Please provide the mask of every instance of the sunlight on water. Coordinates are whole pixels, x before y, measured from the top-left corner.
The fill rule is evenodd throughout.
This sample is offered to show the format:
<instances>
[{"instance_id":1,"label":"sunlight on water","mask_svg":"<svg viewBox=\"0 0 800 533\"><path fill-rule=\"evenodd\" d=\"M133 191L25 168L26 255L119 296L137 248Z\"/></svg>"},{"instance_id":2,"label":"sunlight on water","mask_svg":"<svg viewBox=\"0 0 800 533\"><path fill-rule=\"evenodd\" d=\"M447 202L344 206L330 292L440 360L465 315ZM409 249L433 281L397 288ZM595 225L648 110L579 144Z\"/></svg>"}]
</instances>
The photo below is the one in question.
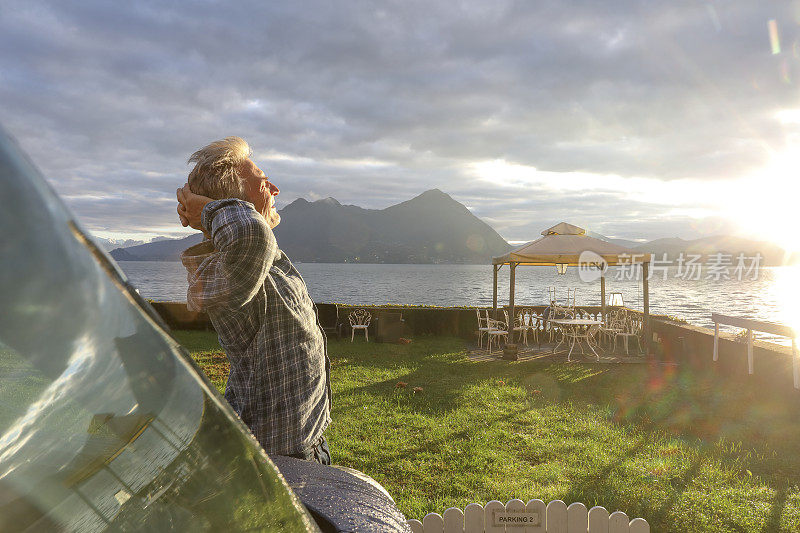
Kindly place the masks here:
<instances>
[{"instance_id":1,"label":"sunlight on water","mask_svg":"<svg viewBox=\"0 0 800 533\"><path fill-rule=\"evenodd\" d=\"M357 305L377 305L389 303L446 306L492 305L492 271L490 265L399 265L302 263L297 266L308 284L310 295L315 301L343 303ZM681 279L674 267L662 272L655 272L650 282L650 307L653 314L669 315L683 319L694 325L712 328L711 313L715 312L789 325L800 329L800 267L781 266L759 268L757 280L750 277L710 280L704 275L695 280ZM553 267L524 267L517 270L516 296L518 304L543 305L548 301L548 287L557 286L557 299L565 298L567 288L578 289L577 305L599 305L599 283L582 283L574 267L561 277ZM185 301L187 287L186 274L182 264L175 262L122 262L121 266L144 297L164 301ZM625 306L642 310L641 280L618 279L616 266L607 273L606 293L623 292ZM508 269L503 269L498 280L498 292L501 305L508 302ZM758 339L790 346L790 339L765 333L755 333ZM737 333L740 329L722 325L722 331Z\"/></svg>"},{"instance_id":2,"label":"sunlight on water","mask_svg":"<svg viewBox=\"0 0 800 533\"><path fill-rule=\"evenodd\" d=\"M772 297L777 303L780 308L780 322L793 328L800 333L800 267L785 267L780 269L772 269L773 280L767 287Z\"/></svg>"}]
</instances>

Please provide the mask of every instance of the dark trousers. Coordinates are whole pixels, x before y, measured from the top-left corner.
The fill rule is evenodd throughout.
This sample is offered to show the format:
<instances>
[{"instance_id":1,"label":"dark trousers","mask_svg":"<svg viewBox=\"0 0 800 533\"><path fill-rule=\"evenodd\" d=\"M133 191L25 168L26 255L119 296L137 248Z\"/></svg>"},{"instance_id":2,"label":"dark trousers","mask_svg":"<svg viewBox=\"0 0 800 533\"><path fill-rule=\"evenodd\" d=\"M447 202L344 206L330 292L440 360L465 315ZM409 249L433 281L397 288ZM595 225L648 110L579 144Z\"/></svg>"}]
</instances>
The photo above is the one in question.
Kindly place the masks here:
<instances>
[{"instance_id":1,"label":"dark trousers","mask_svg":"<svg viewBox=\"0 0 800 533\"><path fill-rule=\"evenodd\" d=\"M317 443L302 453L298 454L288 455L287 456L304 460L313 461L317 462L323 465L331 465L331 456L326 438L323 435Z\"/></svg>"}]
</instances>

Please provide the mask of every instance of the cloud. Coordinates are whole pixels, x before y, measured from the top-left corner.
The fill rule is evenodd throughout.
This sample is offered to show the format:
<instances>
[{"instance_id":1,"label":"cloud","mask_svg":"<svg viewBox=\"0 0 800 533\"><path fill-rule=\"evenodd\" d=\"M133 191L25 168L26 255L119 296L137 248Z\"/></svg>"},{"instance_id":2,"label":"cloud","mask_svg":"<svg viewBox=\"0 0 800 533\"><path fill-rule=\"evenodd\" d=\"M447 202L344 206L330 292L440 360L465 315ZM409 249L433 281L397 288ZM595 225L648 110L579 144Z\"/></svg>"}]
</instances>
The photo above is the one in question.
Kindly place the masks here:
<instances>
[{"instance_id":1,"label":"cloud","mask_svg":"<svg viewBox=\"0 0 800 533\"><path fill-rule=\"evenodd\" d=\"M669 207L629 198L624 180L721 182L758 172L777 154L793 148L800 124L785 118L797 109L798 42L797 3L615 2L406 2L391 4L308 1L279 5L261 2L119 3L33 0L4 8L0 23L0 121L15 136L90 230L161 233L175 223L173 192L186 179L188 154L211 140L235 133L248 139L282 191L283 202L312 194L372 208L386 207L437 186L470 206L509 239L526 239L532 223L575 217L637 237L673 232L688 236L695 218L671 214ZM476 163L499 160L549 173L594 175L600 185L581 194L569 189L489 186L471 171ZM772 18L778 23L782 52L773 56L766 26ZM604 176L616 176L613 190L601 186ZM537 213L526 223L522 212ZM519 211L508 211L511 198Z\"/></svg>"}]
</instances>

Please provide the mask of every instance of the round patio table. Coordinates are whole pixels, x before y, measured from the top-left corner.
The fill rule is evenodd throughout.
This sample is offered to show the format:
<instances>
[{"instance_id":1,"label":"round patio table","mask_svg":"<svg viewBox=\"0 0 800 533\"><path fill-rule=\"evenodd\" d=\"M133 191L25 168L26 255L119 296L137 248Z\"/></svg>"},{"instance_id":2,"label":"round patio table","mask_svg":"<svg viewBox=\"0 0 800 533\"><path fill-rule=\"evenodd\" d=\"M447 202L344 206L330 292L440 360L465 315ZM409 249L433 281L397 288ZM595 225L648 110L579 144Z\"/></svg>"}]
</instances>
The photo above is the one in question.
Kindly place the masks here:
<instances>
[{"instance_id":1,"label":"round patio table","mask_svg":"<svg viewBox=\"0 0 800 533\"><path fill-rule=\"evenodd\" d=\"M557 344L553 348L552 353L556 353L556 350L569 336L572 340L568 354L567 361L570 361L571 354L576 343L578 343L582 354L584 353L583 348L580 344L581 339L585 340L586 344L589 348L596 356L599 362L599 355L590 342L588 333L581 335L578 330L582 327L589 327L593 325L601 325L603 321L592 319L582 319L566 318L564 319L547 319L550 323L558 325L566 330L571 330L571 333L563 335Z\"/></svg>"}]
</instances>

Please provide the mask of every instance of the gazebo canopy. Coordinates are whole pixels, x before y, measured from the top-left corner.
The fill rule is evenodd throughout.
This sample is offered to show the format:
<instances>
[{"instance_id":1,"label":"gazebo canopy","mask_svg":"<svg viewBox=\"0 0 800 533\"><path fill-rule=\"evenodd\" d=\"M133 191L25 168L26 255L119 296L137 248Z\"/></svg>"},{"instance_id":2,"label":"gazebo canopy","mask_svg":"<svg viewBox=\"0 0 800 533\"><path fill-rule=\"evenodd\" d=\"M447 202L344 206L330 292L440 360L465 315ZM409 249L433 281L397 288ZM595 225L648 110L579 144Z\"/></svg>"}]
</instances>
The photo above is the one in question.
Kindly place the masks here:
<instances>
[{"instance_id":1,"label":"gazebo canopy","mask_svg":"<svg viewBox=\"0 0 800 533\"><path fill-rule=\"evenodd\" d=\"M583 263L594 264L600 263L596 256L600 257L609 265L632 264L642 264L643 308L643 324L645 344L649 349L651 334L649 316L649 286L648 282L649 254L643 254L632 249L587 236L585 229L563 222L541 232L542 237L506 254L493 258L493 315L497 320L497 283L498 271L502 265L508 264L510 273L509 288L509 310L511 317L516 317L514 300L516 267L522 265L579 265ZM605 317L605 277L603 268L600 272L601 295L600 300L601 314ZM559 274L563 274L567 270L558 267ZM588 256L580 257L586 252L594 252Z\"/></svg>"},{"instance_id":2,"label":"gazebo canopy","mask_svg":"<svg viewBox=\"0 0 800 533\"><path fill-rule=\"evenodd\" d=\"M513 263L525 265L552 265L559 264L580 265L580 257L583 252L593 252L601 257L610 265L637 263L642 263L645 255L629 248L588 236L583 228L563 222L541 232L543 237L528 243L506 254L493 258L493 265L499 265Z\"/></svg>"}]
</instances>

